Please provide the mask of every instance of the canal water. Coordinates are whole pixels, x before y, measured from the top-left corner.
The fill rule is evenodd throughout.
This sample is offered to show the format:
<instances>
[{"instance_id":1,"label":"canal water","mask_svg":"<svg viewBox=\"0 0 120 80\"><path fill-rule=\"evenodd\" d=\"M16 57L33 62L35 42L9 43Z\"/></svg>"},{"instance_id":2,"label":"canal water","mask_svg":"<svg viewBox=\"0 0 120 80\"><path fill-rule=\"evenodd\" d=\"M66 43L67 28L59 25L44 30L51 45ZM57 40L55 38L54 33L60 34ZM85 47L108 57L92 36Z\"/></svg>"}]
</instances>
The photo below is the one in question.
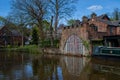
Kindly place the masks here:
<instances>
[{"instance_id":1,"label":"canal water","mask_svg":"<svg viewBox=\"0 0 120 80\"><path fill-rule=\"evenodd\" d=\"M0 52L0 80L120 80L120 60L118 57L117 59L113 58L93 58L87 57L89 58L84 57L66 56L60 55L62 56L54 55L42 55L42 56L38 54L19 53L10 53Z\"/></svg>"}]
</instances>

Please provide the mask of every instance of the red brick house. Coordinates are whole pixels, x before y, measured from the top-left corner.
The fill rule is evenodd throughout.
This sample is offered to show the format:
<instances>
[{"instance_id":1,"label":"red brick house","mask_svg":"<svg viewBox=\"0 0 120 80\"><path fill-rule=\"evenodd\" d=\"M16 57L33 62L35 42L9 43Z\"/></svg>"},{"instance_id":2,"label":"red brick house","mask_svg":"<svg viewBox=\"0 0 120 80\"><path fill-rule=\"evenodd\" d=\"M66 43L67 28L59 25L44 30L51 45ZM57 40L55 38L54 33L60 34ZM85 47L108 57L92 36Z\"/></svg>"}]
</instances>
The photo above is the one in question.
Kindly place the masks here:
<instances>
[{"instance_id":1,"label":"red brick house","mask_svg":"<svg viewBox=\"0 0 120 80\"><path fill-rule=\"evenodd\" d=\"M108 16L104 14L105 15L98 16L97 18L97 16L93 18L88 21L90 27L89 28L89 37L92 39L103 39L103 36L107 36L120 35L120 21L110 21L109 17Z\"/></svg>"},{"instance_id":2,"label":"red brick house","mask_svg":"<svg viewBox=\"0 0 120 80\"><path fill-rule=\"evenodd\" d=\"M61 37L60 48L61 52L65 54L67 53L71 53L75 55L86 55L86 53L91 52L93 45L94 47L93 43L97 42L98 43L103 43L103 37L105 36L114 36L118 35L118 37L120 34L120 21L111 21L107 15L105 14L103 15L97 16L93 16L93 17L89 19L86 17L84 17L83 21L80 21L70 26L67 26L62 29ZM87 43L88 41L91 45L91 48L90 46L88 51L86 48L87 47L88 47ZM118 38L120 39L120 37L119 37ZM115 37L111 37L113 38Z\"/></svg>"},{"instance_id":3,"label":"red brick house","mask_svg":"<svg viewBox=\"0 0 120 80\"><path fill-rule=\"evenodd\" d=\"M116 37L118 38L114 37L115 36L120 36L120 21L111 21L108 16L104 14L105 15L97 16L99 17L96 16L93 18L89 20L89 24L90 26L88 32L89 30L89 38L91 41L104 40L104 43L103 41L104 45L107 44L106 46L113 47L115 47L116 43L119 44L120 44L118 40L119 38L120 40L120 37ZM110 38L109 39L111 38L112 40L108 40L106 44L105 41L105 39L106 39ZM112 39L113 38L116 38L116 39ZM118 44L116 47L119 46ZM104 35L105 36L107 37L105 38ZM104 37L104 39L102 38Z\"/></svg>"},{"instance_id":4,"label":"red brick house","mask_svg":"<svg viewBox=\"0 0 120 80\"><path fill-rule=\"evenodd\" d=\"M22 45L22 36L20 32L15 29L10 29L9 27L5 26L1 28L0 31L0 47L5 47L9 45L12 46L18 46Z\"/></svg>"}]
</instances>

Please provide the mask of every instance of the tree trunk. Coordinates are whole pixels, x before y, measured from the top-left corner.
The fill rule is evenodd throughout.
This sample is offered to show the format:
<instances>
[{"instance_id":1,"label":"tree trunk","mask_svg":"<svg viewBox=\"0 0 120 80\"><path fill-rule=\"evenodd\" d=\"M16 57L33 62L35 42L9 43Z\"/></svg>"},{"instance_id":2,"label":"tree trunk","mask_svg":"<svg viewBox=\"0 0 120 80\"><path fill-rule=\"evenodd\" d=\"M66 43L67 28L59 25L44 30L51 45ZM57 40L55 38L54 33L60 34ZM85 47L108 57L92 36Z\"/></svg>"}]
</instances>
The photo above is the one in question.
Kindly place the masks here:
<instances>
[{"instance_id":1,"label":"tree trunk","mask_svg":"<svg viewBox=\"0 0 120 80\"><path fill-rule=\"evenodd\" d=\"M59 15L58 11L59 9L58 0L56 0L56 9L55 20L55 24L54 25L55 29L55 33L54 34L56 39L57 37L57 32L58 20L58 15L59 17L58 13Z\"/></svg>"},{"instance_id":2,"label":"tree trunk","mask_svg":"<svg viewBox=\"0 0 120 80\"><path fill-rule=\"evenodd\" d=\"M39 22L38 28L39 27L40 40L44 40L44 34L43 29L42 22Z\"/></svg>"},{"instance_id":3,"label":"tree trunk","mask_svg":"<svg viewBox=\"0 0 120 80\"><path fill-rule=\"evenodd\" d=\"M55 21L55 25L54 23L55 29L55 39L57 36L57 31L58 19L58 14L56 14Z\"/></svg>"},{"instance_id":4,"label":"tree trunk","mask_svg":"<svg viewBox=\"0 0 120 80\"><path fill-rule=\"evenodd\" d=\"M53 46L53 31L52 27L53 19L53 15L51 18L50 31L50 35L51 47Z\"/></svg>"},{"instance_id":5,"label":"tree trunk","mask_svg":"<svg viewBox=\"0 0 120 80\"><path fill-rule=\"evenodd\" d=\"M24 41L23 30L22 33L22 48L24 45Z\"/></svg>"}]
</instances>

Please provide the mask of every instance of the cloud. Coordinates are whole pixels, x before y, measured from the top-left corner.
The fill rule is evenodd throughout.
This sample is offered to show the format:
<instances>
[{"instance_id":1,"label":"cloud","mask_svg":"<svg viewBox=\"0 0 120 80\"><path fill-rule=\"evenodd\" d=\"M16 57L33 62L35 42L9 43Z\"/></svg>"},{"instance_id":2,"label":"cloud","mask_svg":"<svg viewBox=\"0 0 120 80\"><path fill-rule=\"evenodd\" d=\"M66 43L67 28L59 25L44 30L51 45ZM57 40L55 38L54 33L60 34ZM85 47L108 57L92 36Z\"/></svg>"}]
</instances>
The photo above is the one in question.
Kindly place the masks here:
<instances>
[{"instance_id":1,"label":"cloud","mask_svg":"<svg viewBox=\"0 0 120 80\"><path fill-rule=\"evenodd\" d=\"M102 10L104 8L100 5L93 5L91 6L86 9L93 11Z\"/></svg>"}]
</instances>

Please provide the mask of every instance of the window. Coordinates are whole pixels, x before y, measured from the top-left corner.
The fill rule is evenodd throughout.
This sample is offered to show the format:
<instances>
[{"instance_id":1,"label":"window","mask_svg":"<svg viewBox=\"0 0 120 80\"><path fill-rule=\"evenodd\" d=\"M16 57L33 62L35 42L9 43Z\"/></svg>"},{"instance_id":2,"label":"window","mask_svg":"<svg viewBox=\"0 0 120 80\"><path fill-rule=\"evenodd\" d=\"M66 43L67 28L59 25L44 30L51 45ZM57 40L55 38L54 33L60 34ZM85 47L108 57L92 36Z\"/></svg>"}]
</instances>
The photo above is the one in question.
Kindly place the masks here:
<instances>
[{"instance_id":1,"label":"window","mask_svg":"<svg viewBox=\"0 0 120 80\"><path fill-rule=\"evenodd\" d=\"M113 29L114 28L110 27L110 35L114 34L113 33Z\"/></svg>"},{"instance_id":2,"label":"window","mask_svg":"<svg viewBox=\"0 0 120 80\"><path fill-rule=\"evenodd\" d=\"M98 30L97 26L94 26L94 30L97 31L98 31Z\"/></svg>"}]
</instances>

